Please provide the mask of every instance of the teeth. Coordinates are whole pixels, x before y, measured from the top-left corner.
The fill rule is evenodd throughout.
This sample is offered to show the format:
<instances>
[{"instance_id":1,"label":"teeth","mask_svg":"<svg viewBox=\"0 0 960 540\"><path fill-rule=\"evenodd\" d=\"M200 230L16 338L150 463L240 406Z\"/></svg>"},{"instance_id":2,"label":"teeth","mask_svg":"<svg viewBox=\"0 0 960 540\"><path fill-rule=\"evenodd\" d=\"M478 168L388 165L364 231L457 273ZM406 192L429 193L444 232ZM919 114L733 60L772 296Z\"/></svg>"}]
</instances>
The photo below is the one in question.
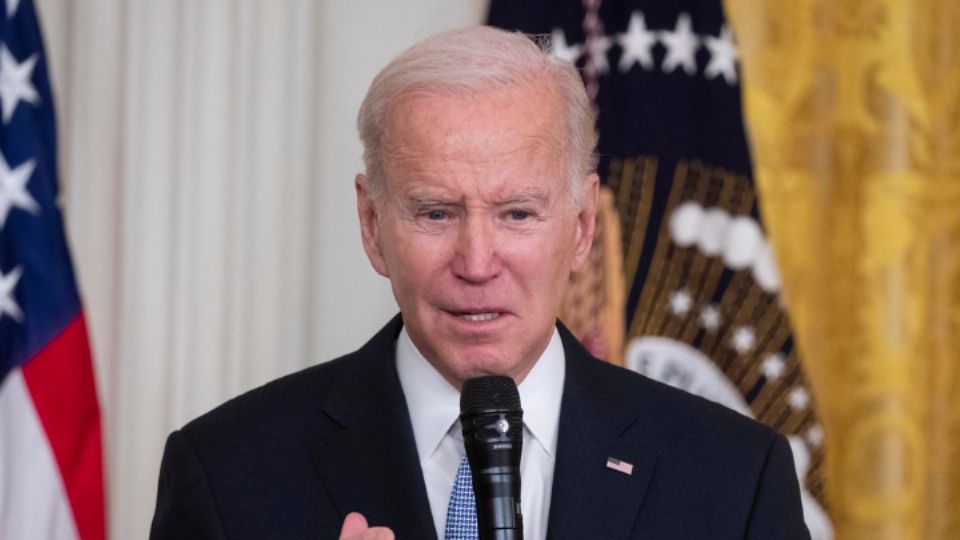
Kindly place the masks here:
<instances>
[{"instance_id":1,"label":"teeth","mask_svg":"<svg viewBox=\"0 0 960 540\"><path fill-rule=\"evenodd\" d=\"M494 312L490 313L470 314L461 315L461 317L467 320L476 322L487 321L492 320L499 316L499 313Z\"/></svg>"}]
</instances>

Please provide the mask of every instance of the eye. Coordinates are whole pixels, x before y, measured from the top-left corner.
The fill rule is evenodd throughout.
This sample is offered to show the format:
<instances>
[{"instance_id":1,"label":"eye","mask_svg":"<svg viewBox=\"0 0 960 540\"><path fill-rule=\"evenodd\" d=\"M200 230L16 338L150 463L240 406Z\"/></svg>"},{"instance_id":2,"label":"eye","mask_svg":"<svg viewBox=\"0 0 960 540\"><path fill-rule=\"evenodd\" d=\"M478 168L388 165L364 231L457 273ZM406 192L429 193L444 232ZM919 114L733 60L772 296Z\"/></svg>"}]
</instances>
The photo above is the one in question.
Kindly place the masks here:
<instances>
[{"instance_id":1,"label":"eye","mask_svg":"<svg viewBox=\"0 0 960 540\"><path fill-rule=\"evenodd\" d=\"M512 220L517 221L522 221L527 219L531 216L530 212L523 210L510 210L509 216Z\"/></svg>"},{"instance_id":2,"label":"eye","mask_svg":"<svg viewBox=\"0 0 960 540\"><path fill-rule=\"evenodd\" d=\"M447 216L446 212L442 210L434 210L427 212L426 217L430 220L435 221L444 220Z\"/></svg>"}]
</instances>

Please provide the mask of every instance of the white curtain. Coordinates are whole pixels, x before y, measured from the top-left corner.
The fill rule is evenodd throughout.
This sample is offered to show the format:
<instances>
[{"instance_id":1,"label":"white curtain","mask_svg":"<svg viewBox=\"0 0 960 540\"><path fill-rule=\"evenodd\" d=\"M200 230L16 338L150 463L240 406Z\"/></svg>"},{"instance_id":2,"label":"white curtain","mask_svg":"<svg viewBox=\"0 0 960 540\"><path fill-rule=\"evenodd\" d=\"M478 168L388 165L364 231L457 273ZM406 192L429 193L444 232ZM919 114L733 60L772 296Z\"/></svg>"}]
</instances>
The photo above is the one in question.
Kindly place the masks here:
<instances>
[{"instance_id":1,"label":"white curtain","mask_svg":"<svg viewBox=\"0 0 960 540\"><path fill-rule=\"evenodd\" d=\"M372 272L362 252L354 206L353 177L362 165L353 118L367 86L378 69L404 47L436 31L481 22L486 0L384 0L359 2L347 0L38 0L59 110L62 203L92 335L105 432L110 537L120 539L145 537L152 514L160 455L166 434L222 401L273 378L359 347L396 310L387 282Z\"/></svg>"}]
</instances>

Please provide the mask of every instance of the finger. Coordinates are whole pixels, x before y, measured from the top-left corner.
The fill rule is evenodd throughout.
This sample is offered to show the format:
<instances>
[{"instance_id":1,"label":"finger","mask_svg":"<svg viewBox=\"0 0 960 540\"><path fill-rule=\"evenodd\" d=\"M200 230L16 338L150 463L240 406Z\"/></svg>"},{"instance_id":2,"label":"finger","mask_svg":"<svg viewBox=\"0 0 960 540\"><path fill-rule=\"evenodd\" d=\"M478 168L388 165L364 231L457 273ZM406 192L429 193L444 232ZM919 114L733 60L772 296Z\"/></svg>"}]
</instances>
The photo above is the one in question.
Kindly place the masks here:
<instances>
[{"instance_id":1,"label":"finger","mask_svg":"<svg viewBox=\"0 0 960 540\"><path fill-rule=\"evenodd\" d=\"M370 540L395 540L395 536L391 529L384 527L376 527L368 530L368 534L370 534Z\"/></svg>"},{"instance_id":2,"label":"finger","mask_svg":"<svg viewBox=\"0 0 960 540\"><path fill-rule=\"evenodd\" d=\"M352 512L345 517L340 536L340 540L345 540L349 538L360 534L368 530L369 527L367 521L363 515L356 512Z\"/></svg>"},{"instance_id":3,"label":"finger","mask_svg":"<svg viewBox=\"0 0 960 540\"><path fill-rule=\"evenodd\" d=\"M358 532L355 536L342 536L340 540L395 540L395 535L389 528L383 527L377 527L371 528Z\"/></svg>"}]
</instances>

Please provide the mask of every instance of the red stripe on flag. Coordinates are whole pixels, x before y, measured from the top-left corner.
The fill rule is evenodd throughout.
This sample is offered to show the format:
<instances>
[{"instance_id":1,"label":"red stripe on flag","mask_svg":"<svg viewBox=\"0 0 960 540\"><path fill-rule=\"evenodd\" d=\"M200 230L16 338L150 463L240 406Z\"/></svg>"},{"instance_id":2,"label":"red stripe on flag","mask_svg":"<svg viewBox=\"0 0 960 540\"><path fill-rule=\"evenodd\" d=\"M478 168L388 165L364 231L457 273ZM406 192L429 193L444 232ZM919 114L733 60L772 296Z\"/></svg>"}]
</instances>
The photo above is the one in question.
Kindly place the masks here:
<instances>
[{"instance_id":1,"label":"red stripe on flag","mask_svg":"<svg viewBox=\"0 0 960 540\"><path fill-rule=\"evenodd\" d=\"M79 534L81 540L105 540L104 499L100 420L92 363L84 317L81 312L63 331L22 368L24 378L47 436L64 482Z\"/></svg>"}]
</instances>

